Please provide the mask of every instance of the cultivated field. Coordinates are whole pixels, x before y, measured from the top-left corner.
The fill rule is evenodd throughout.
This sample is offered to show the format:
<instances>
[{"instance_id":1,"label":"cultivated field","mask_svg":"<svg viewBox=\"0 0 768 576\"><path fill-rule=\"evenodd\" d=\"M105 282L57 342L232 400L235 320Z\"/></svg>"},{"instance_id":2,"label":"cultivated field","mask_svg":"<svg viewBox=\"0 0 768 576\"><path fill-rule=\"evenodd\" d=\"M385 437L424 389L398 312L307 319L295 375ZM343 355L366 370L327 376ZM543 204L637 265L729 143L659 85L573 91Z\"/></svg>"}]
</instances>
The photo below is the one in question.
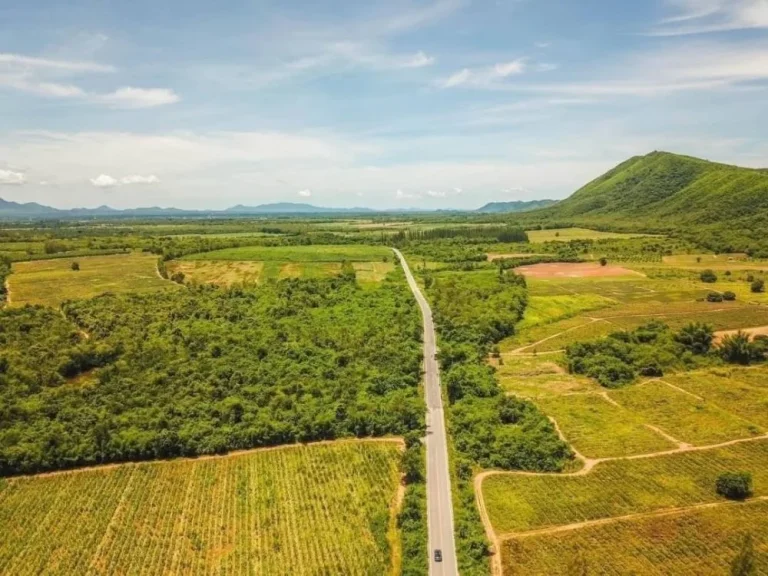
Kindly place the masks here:
<instances>
[{"instance_id":1,"label":"cultivated field","mask_svg":"<svg viewBox=\"0 0 768 576\"><path fill-rule=\"evenodd\" d=\"M572 240L591 239L605 239L612 238L614 239L650 236L645 234L628 234L605 232L580 228L565 228L561 229L533 230L526 231L531 243L540 243L552 241L556 241L567 242Z\"/></svg>"},{"instance_id":2,"label":"cultivated field","mask_svg":"<svg viewBox=\"0 0 768 576\"><path fill-rule=\"evenodd\" d=\"M226 249L190 255L183 258L185 260L210 260L219 261L223 260L244 261L305 262L358 262L383 261L384 257L391 262L393 258L393 253L389 248L382 246L348 245L309 245L305 246L278 246L274 247L252 246Z\"/></svg>"},{"instance_id":3,"label":"cultivated field","mask_svg":"<svg viewBox=\"0 0 768 576\"><path fill-rule=\"evenodd\" d=\"M642 276L642 274L633 270L619 266L610 265L602 266L598 263L586 262L582 263L543 263L518 267L514 270L519 273L531 278L584 278L607 277L638 276Z\"/></svg>"},{"instance_id":4,"label":"cultivated field","mask_svg":"<svg viewBox=\"0 0 768 576\"><path fill-rule=\"evenodd\" d=\"M37 304L57 306L63 301L73 299L86 299L106 292L123 293L127 292L142 293L166 289L175 289L176 285L162 278L156 270L157 256L141 253L133 253L122 255L100 256L90 256L74 258L65 258L14 263L13 272L8 278L11 306L21 306L28 304ZM79 271L72 270L73 261L80 265Z\"/></svg>"},{"instance_id":5,"label":"cultivated field","mask_svg":"<svg viewBox=\"0 0 768 576\"><path fill-rule=\"evenodd\" d=\"M206 459L115 466L54 475L13 479L0 484L0 524L4 528L0 546L0 573L5 574L354 574L387 574L399 560L399 544L394 523L394 508L398 495L400 443L384 441L354 441L267 450Z\"/></svg>"}]
</instances>

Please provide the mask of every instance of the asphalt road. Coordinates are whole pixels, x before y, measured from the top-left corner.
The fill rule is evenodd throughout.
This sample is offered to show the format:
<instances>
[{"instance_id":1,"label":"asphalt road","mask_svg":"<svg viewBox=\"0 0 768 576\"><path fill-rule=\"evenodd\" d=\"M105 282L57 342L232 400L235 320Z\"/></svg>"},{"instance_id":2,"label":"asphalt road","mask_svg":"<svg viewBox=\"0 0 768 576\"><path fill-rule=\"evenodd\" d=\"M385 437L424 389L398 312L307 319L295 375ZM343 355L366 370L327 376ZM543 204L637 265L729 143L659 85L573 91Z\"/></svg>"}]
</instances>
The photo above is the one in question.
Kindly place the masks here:
<instances>
[{"instance_id":1,"label":"asphalt road","mask_svg":"<svg viewBox=\"0 0 768 576\"><path fill-rule=\"evenodd\" d=\"M426 478L429 545L429 572L431 576L454 576L458 574L456 557L448 454L438 365L436 358L436 339L430 306L422 294L402 254L395 249L397 255L405 272L410 287L421 309L424 325L424 349L425 383L427 410L426 421L427 427L426 446L427 474ZM442 551L442 562L436 562L434 556L435 549Z\"/></svg>"}]
</instances>

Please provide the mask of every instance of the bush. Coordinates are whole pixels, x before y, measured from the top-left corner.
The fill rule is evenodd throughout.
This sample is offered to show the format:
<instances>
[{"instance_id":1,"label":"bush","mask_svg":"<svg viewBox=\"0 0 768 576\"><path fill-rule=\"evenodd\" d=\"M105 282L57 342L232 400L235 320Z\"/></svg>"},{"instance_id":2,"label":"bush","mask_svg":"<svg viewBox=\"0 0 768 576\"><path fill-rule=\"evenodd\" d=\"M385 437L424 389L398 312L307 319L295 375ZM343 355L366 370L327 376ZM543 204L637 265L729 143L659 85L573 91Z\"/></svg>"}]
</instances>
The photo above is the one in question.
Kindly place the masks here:
<instances>
[{"instance_id":1,"label":"bush","mask_svg":"<svg viewBox=\"0 0 768 576\"><path fill-rule=\"evenodd\" d=\"M752 282L755 280L754 275L750 273L746 277L746 281L751 283Z\"/></svg>"},{"instance_id":2,"label":"bush","mask_svg":"<svg viewBox=\"0 0 768 576\"><path fill-rule=\"evenodd\" d=\"M724 473L719 476L716 483L716 489L717 493L726 498L734 500L743 500L752 494L752 476L747 472L733 472L731 473Z\"/></svg>"},{"instance_id":3,"label":"bush","mask_svg":"<svg viewBox=\"0 0 768 576\"><path fill-rule=\"evenodd\" d=\"M748 334L740 331L735 334L725 336L721 342L719 348L720 355L726 362L738 364L747 365L752 361L752 352L750 344L750 339Z\"/></svg>"},{"instance_id":4,"label":"bush","mask_svg":"<svg viewBox=\"0 0 768 576\"><path fill-rule=\"evenodd\" d=\"M711 347L714 335L713 328L709 325L703 323L695 322L683 327L674 337L675 341L681 344L692 353L702 355L708 353Z\"/></svg>"},{"instance_id":5,"label":"bush","mask_svg":"<svg viewBox=\"0 0 768 576\"><path fill-rule=\"evenodd\" d=\"M700 276L700 280L705 283L713 283L717 282L717 276L712 269L708 269L701 272Z\"/></svg>"},{"instance_id":6,"label":"bush","mask_svg":"<svg viewBox=\"0 0 768 576\"><path fill-rule=\"evenodd\" d=\"M727 291L722 294L723 300L728 301L735 301L736 299L736 294L731 291Z\"/></svg>"},{"instance_id":7,"label":"bush","mask_svg":"<svg viewBox=\"0 0 768 576\"><path fill-rule=\"evenodd\" d=\"M716 292L710 292L707 296L707 301L710 302L718 303L723 301L725 297L721 294Z\"/></svg>"},{"instance_id":8,"label":"bush","mask_svg":"<svg viewBox=\"0 0 768 576\"><path fill-rule=\"evenodd\" d=\"M78 262L72 262L71 266L71 270L74 271L78 271L80 270L80 266Z\"/></svg>"},{"instance_id":9,"label":"bush","mask_svg":"<svg viewBox=\"0 0 768 576\"><path fill-rule=\"evenodd\" d=\"M763 279L756 279L758 280L754 280L751 284L751 292L754 293L763 293L765 290L765 284Z\"/></svg>"},{"instance_id":10,"label":"bush","mask_svg":"<svg viewBox=\"0 0 768 576\"><path fill-rule=\"evenodd\" d=\"M607 258L604 257L599 259L601 260L599 261L601 266L605 266L609 263L608 262Z\"/></svg>"},{"instance_id":11,"label":"bush","mask_svg":"<svg viewBox=\"0 0 768 576\"><path fill-rule=\"evenodd\" d=\"M185 279L185 276L183 272L179 271L177 271L172 275L170 279L174 282L179 284L183 284Z\"/></svg>"}]
</instances>

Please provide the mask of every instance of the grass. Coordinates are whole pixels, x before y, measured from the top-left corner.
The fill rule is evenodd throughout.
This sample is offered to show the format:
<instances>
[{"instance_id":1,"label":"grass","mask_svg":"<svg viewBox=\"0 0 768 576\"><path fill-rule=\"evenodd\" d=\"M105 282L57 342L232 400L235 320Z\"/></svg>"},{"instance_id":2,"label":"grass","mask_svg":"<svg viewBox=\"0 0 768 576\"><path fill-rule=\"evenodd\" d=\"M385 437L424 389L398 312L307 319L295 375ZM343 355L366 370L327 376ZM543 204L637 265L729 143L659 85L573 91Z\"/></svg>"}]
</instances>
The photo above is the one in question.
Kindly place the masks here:
<instances>
[{"instance_id":1,"label":"grass","mask_svg":"<svg viewBox=\"0 0 768 576\"><path fill-rule=\"evenodd\" d=\"M711 445L739 438L754 436L764 432L750 423L712 404L670 387L658 381L649 381L644 383L609 392L609 396L631 412L640 416L647 422L658 427L676 439L695 445Z\"/></svg>"},{"instance_id":2,"label":"grass","mask_svg":"<svg viewBox=\"0 0 768 576\"><path fill-rule=\"evenodd\" d=\"M283 448L214 459L128 465L64 474L11 480L0 494L0 523L4 528L0 546L0 574L38 573L83 574L173 573L180 574L384 574L390 570L392 553L387 534L391 525L393 504L400 476L398 469L400 451L396 443L346 442L335 444Z\"/></svg>"},{"instance_id":3,"label":"grass","mask_svg":"<svg viewBox=\"0 0 768 576\"><path fill-rule=\"evenodd\" d=\"M643 421L630 410L612 404L600 395L588 394L579 394L567 396L541 398L535 401L545 413L554 417L567 440L583 455L590 458L596 458L624 456L670 450L676 447L657 433L643 425Z\"/></svg>"},{"instance_id":4,"label":"grass","mask_svg":"<svg viewBox=\"0 0 768 576\"><path fill-rule=\"evenodd\" d=\"M578 295L546 296L530 296L523 320L519 323L517 328L521 330L550 323L588 311L596 310L614 305L614 301L599 295L589 294L582 294Z\"/></svg>"},{"instance_id":5,"label":"grass","mask_svg":"<svg viewBox=\"0 0 768 576\"><path fill-rule=\"evenodd\" d=\"M556 241L567 242L572 240L591 239L622 238L630 238L644 236L650 236L645 234L628 234L604 232L582 228L572 227L574 228L568 228L527 231L530 243L540 243L552 241Z\"/></svg>"},{"instance_id":6,"label":"grass","mask_svg":"<svg viewBox=\"0 0 768 576\"><path fill-rule=\"evenodd\" d=\"M26 304L40 304L56 307L66 300L90 298L106 292L122 293L127 292L135 292L142 293L166 289L173 289L176 285L161 278L156 270L157 256L139 253L121 255L77 257L14 263L13 272L8 278L11 294L11 305L22 306ZM73 262L78 262L80 271L73 271L71 267Z\"/></svg>"},{"instance_id":7,"label":"grass","mask_svg":"<svg viewBox=\"0 0 768 576\"><path fill-rule=\"evenodd\" d=\"M166 266L169 276L179 271L185 275L185 281L206 284L213 284L221 286L229 286L240 283L256 283L259 279L264 266L263 262L211 261L201 260L197 261L175 261L167 262Z\"/></svg>"},{"instance_id":8,"label":"grass","mask_svg":"<svg viewBox=\"0 0 768 576\"><path fill-rule=\"evenodd\" d=\"M701 509L679 514L620 521L604 525L592 526L567 532L508 540L501 547L506 576L545 574L553 576L571 576L580 572L574 571L574 558L582 556L588 574L637 574L659 576L674 574L728 574L731 563L740 551L745 533L750 533L754 537L756 574L768 573L768 555L765 551L768 540L768 501L756 501L748 503Z\"/></svg>"},{"instance_id":9,"label":"grass","mask_svg":"<svg viewBox=\"0 0 768 576\"><path fill-rule=\"evenodd\" d=\"M383 262L385 257L388 261L393 261L393 254L390 249L382 246L344 245L312 245L308 246L279 246L275 247L253 246L225 249L209 252L194 254L184 257L183 260L212 260L217 261L224 260L247 261L306 262L369 262L376 261Z\"/></svg>"},{"instance_id":10,"label":"grass","mask_svg":"<svg viewBox=\"0 0 768 576\"><path fill-rule=\"evenodd\" d=\"M743 372L738 370L716 369L672 376L664 379L710 402L760 427L768 428L768 388L764 383L768 378L768 367L761 366L753 369L754 375L750 378L739 377ZM755 384L756 374L763 375L763 385Z\"/></svg>"},{"instance_id":11,"label":"grass","mask_svg":"<svg viewBox=\"0 0 768 576\"><path fill-rule=\"evenodd\" d=\"M724 471L747 470L753 475L755 496L768 495L768 440L757 440L723 448L682 453L649 458L610 461L600 464L588 474L583 476L548 475L530 476L507 474L490 476L484 483L485 502L494 528L499 534L523 531L578 522L658 510L670 507L686 506L722 500L715 490L716 478Z\"/></svg>"}]
</instances>

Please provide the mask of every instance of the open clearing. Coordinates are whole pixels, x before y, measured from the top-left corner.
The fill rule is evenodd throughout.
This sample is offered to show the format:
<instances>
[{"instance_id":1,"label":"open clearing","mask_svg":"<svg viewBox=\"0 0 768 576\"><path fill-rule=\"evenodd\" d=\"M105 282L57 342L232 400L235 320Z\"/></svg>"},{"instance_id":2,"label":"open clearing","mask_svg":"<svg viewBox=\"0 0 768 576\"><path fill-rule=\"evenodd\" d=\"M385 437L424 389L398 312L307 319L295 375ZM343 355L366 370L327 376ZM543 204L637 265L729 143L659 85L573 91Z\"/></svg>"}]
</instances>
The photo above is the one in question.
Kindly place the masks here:
<instances>
[{"instance_id":1,"label":"open clearing","mask_svg":"<svg viewBox=\"0 0 768 576\"><path fill-rule=\"evenodd\" d=\"M185 275L185 281L204 284L213 284L221 286L228 286L241 283L254 283L258 281L264 266L263 262L213 261L173 261L165 263L169 276L179 271Z\"/></svg>"},{"instance_id":2,"label":"open clearing","mask_svg":"<svg viewBox=\"0 0 768 576\"><path fill-rule=\"evenodd\" d=\"M598 263L585 262L587 263L543 263L526 266L522 266L515 268L516 272L532 278L579 278L602 277L642 276L642 273L619 266L610 265L602 266Z\"/></svg>"},{"instance_id":3,"label":"open clearing","mask_svg":"<svg viewBox=\"0 0 768 576\"><path fill-rule=\"evenodd\" d=\"M382 262L386 257L387 261L393 261L393 253L389 248L382 246L348 245L308 245L304 246L279 246L273 247L253 246L225 249L185 256L182 260L212 260L216 261L227 260L242 261L305 262L366 262L377 261Z\"/></svg>"},{"instance_id":4,"label":"open clearing","mask_svg":"<svg viewBox=\"0 0 768 576\"><path fill-rule=\"evenodd\" d=\"M551 241L556 241L567 242L573 240L592 239L627 238L651 236L647 234L630 234L606 232L574 227L570 228L539 230L534 230L526 231L531 243L541 243Z\"/></svg>"},{"instance_id":5,"label":"open clearing","mask_svg":"<svg viewBox=\"0 0 768 576\"><path fill-rule=\"evenodd\" d=\"M11 295L11 305L40 304L55 307L68 299L87 299L106 292L121 293L127 292L144 293L158 290L179 288L178 286L161 278L157 271L157 256L138 252L122 255L76 257L13 263L13 272L8 278ZM78 262L80 271L72 271L72 262Z\"/></svg>"},{"instance_id":6,"label":"open clearing","mask_svg":"<svg viewBox=\"0 0 768 576\"><path fill-rule=\"evenodd\" d=\"M0 573L5 574L285 574L386 574L399 545L394 528L394 511L400 476L398 469L401 443L393 441L344 441L336 443L286 447L213 458L117 466L0 481L0 524L4 529L0 547Z\"/></svg>"},{"instance_id":7,"label":"open clearing","mask_svg":"<svg viewBox=\"0 0 768 576\"><path fill-rule=\"evenodd\" d=\"M752 337L759 336L768 336L768 326L759 326L761 327L744 328L733 330L723 330L715 332L715 344L719 343L723 338L737 334L739 332L743 332Z\"/></svg>"}]
</instances>

